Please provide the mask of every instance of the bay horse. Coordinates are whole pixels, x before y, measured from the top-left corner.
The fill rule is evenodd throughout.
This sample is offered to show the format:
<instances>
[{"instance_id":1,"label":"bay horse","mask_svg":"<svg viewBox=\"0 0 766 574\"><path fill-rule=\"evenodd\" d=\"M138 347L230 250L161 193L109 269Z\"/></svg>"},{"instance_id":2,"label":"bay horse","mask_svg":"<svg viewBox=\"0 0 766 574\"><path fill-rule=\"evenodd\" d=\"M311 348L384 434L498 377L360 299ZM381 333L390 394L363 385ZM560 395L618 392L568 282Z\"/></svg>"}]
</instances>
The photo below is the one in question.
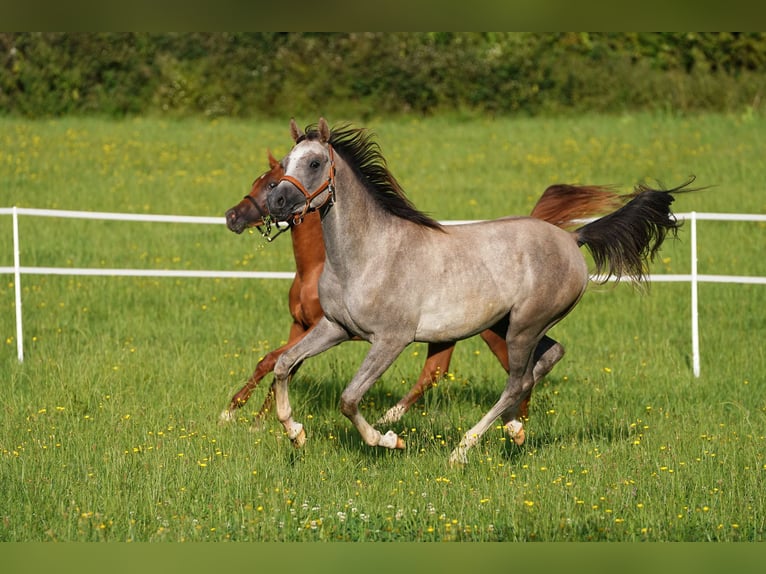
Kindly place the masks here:
<instances>
[{"instance_id":1,"label":"bay horse","mask_svg":"<svg viewBox=\"0 0 766 574\"><path fill-rule=\"evenodd\" d=\"M244 386L232 397L227 408L219 415L222 423L236 419L236 411L245 405L261 380L272 371L279 356L303 338L317 323L323 314L319 299L318 285L325 259L325 253L319 212L307 213L300 225L289 222L296 273L289 291L289 306L292 322L286 344L266 354L258 363L255 370ZM558 184L548 187L533 208L530 215L564 228L572 227L577 219L589 218L616 209L624 203L625 198L606 186L589 186ZM268 152L269 170L255 179L248 194L236 205L225 212L227 227L233 232L240 234L246 229L255 227L270 242L287 228L282 228L272 236L271 220L266 203L267 194L278 184L284 173L281 163ZM418 379L409 392L378 420L376 424L388 424L398 421L421 396L448 372L454 347L454 343L429 343L427 350L427 358ZM536 381L545 376L564 355L564 347L546 336L537 347L535 356L536 368L534 375ZM479 334L507 372L508 362L504 339L489 329ZM270 409L273 402L273 384L255 417L258 422ZM526 440L523 426L519 426L513 436L513 440L520 445ZM520 420L527 420L529 396L523 400L519 410Z\"/></svg>"},{"instance_id":2,"label":"bay horse","mask_svg":"<svg viewBox=\"0 0 766 574\"><path fill-rule=\"evenodd\" d=\"M639 184L629 202L618 209L571 232L532 217L510 217L446 227L414 207L388 169L378 144L367 130L342 126L331 131L323 117L303 134L292 119L290 126L295 145L282 161L285 174L267 196L268 212L278 221L298 221L312 211L319 211L326 256L319 284L320 303L325 314L308 334L281 355L274 367L276 415L296 448L306 444L305 427L293 418L288 391L292 373L303 361L354 337L370 342L369 352L341 395L340 410L354 425L367 445L403 450L405 442L391 430L383 434L366 421L358 407L364 395L412 341L447 345L489 329L505 340L509 368L505 387L487 413L465 434L450 455L450 464L467 464L467 454L498 417L511 437L515 434L520 405L535 385L535 352L547 331L572 311L588 287L589 271L581 246L590 250L598 275L644 281L647 267L670 231L674 236L679 226L670 208L676 192L689 191L685 184L671 190L655 190Z\"/></svg>"}]
</instances>

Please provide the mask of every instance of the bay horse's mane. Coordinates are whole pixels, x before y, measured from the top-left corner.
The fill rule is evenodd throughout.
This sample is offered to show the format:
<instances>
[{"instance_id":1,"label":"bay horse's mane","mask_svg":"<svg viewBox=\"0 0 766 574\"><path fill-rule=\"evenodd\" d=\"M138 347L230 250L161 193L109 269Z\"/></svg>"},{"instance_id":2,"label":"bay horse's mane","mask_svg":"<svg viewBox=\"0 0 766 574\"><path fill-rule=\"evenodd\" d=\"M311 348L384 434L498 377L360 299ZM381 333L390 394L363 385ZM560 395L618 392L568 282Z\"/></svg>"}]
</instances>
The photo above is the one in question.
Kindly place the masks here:
<instances>
[{"instance_id":1,"label":"bay horse's mane","mask_svg":"<svg viewBox=\"0 0 766 574\"><path fill-rule=\"evenodd\" d=\"M405 194L399 183L387 168L387 163L372 132L364 128L353 128L348 123L332 128L329 143L335 151L350 165L378 205L391 214L429 228L443 229L440 223L415 207ZM317 123L306 127L305 135L298 139L297 143L304 139L316 140L320 138Z\"/></svg>"}]
</instances>

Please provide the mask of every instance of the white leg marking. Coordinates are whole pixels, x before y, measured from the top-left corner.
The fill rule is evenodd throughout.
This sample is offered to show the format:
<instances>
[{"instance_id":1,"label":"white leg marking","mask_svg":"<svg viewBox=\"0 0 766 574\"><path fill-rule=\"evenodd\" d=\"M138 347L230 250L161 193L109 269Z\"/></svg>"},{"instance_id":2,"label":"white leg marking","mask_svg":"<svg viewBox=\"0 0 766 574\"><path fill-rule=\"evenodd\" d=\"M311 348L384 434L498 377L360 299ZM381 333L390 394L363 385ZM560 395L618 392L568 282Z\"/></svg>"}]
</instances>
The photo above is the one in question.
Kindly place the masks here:
<instances>
[{"instance_id":1,"label":"white leg marking","mask_svg":"<svg viewBox=\"0 0 766 574\"><path fill-rule=\"evenodd\" d=\"M224 409L226 410L222 411L219 417L219 421L223 423L231 422L235 420L237 418L236 417L234 413L228 409Z\"/></svg>"},{"instance_id":2,"label":"white leg marking","mask_svg":"<svg viewBox=\"0 0 766 574\"><path fill-rule=\"evenodd\" d=\"M399 421L405 412L404 407L399 405L395 405L388 410L378 421L377 424L380 425L390 424Z\"/></svg>"},{"instance_id":3,"label":"white leg marking","mask_svg":"<svg viewBox=\"0 0 766 574\"><path fill-rule=\"evenodd\" d=\"M466 454L466 448L461 445L454 449L451 454L449 458L449 464L452 466L461 465L467 465L468 461Z\"/></svg>"}]
</instances>

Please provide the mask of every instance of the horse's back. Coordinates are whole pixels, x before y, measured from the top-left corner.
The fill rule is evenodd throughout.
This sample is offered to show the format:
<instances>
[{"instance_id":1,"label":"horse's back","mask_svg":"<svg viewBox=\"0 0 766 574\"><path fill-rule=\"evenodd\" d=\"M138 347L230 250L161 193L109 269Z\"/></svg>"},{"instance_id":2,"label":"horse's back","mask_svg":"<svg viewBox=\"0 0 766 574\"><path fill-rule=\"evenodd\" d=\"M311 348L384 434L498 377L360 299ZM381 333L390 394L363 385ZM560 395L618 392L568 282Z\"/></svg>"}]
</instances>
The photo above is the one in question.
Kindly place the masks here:
<instances>
[{"instance_id":1,"label":"horse's back","mask_svg":"<svg viewBox=\"0 0 766 574\"><path fill-rule=\"evenodd\" d=\"M473 250L482 254L483 264L499 278L515 282L518 289L522 286L534 291L559 291L568 283L573 289L587 282L588 271L586 263L574 237L571 233L539 219L528 217L509 217L478 223L476 229L455 230L463 235L462 241L470 241L468 237L475 236Z\"/></svg>"},{"instance_id":2,"label":"horse's back","mask_svg":"<svg viewBox=\"0 0 766 574\"><path fill-rule=\"evenodd\" d=\"M528 316L558 316L566 313L583 294L588 278L587 264L572 234L543 221L527 217L510 217L474 223L445 226L445 233L433 231L419 255L418 276L438 277L426 290L419 290L420 308L419 334L423 337L434 337L440 331L444 334L452 333L453 327L475 324L473 332L478 332L500 320L511 311ZM413 297L412 290L407 290L408 299Z\"/></svg>"},{"instance_id":3,"label":"horse's back","mask_svg":"<svg viewBox=\"0 0 766 574\"><path fill-rule=\"evenodd\" d=\"M560 273L566 269L574 274L587 276L587 266L573 234L542 220L530 217L507 217L498 219L446 227L447 232L451 237L454 244L463 246L462 251L482 260L482 264L506 273L510 266L517 271L542 272L549 270ZM513 263L518 263L518 268L514 267Z\"/></svg>"}]
</instances>

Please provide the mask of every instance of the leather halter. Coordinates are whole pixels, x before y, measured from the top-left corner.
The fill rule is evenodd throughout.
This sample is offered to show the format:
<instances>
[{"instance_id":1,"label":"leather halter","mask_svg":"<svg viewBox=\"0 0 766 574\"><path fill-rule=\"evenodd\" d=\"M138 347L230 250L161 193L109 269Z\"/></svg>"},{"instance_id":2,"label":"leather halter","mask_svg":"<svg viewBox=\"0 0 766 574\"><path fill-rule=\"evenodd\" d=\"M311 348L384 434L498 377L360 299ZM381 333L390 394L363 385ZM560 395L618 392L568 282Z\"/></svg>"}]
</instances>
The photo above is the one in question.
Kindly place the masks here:
<instances>
[{"instance_id":1,"label":"leather halter","mask_svg":"<svg viewBox=\"0 0 766 574\"><path fill-rule=\"evenodd\" d=\"M256 209L261 217L262 225L265 226L265 230L259 225L254 225L264 239L271 242L288 229L289 229L289 225L283 227L279 227L279 224L273 219L269 213L264 212L257 202L250 194L244 196L244 199L249 201ZM272 236L271 234L272 230L272 222L274 223L274 227L278 230L276 234Z\"/></svg>"},{"instance_id":2,"label":"leather halter","mask_svg":"<svg viewBox=\"0 0 766 574\"><path fill-rule=\"evenodd\" d=\"M329 207L333 205L335 201L335 171L334 152L332 146L328 144L330 163L328 178L316 189L310 193L301 182L292 176L285 175L279 180L289 182L299 190L305 196L306 200L305 206L301 212L292 216L293 223L297 224L301 223L308 212L319 210L326 206ZM325 190L329 190L328 196L319 206L312 207L310 202Z\"/></svg>"}]
</instances>

